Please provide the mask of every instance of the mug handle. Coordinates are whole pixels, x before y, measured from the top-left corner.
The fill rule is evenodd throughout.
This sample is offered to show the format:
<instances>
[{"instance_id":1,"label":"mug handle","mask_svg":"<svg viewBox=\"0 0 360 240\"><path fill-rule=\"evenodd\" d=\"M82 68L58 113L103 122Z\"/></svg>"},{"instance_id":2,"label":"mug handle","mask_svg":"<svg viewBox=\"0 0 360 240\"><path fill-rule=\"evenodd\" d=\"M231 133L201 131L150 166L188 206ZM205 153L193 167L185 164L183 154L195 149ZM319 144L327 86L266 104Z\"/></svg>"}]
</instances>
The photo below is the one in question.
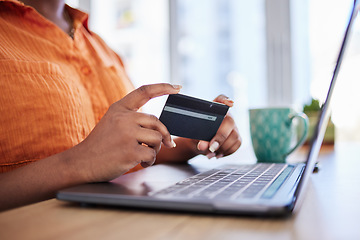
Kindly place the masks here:
<instances>
[{"instance_id":1,"label":"mug handle","mask_svg":"<svg viewBox=\"0 0 360 240\"><path fill-rule=\"evenodd\" d=\"M295 118L299 118L303 120L303 124L304 124L303 128L303 132L302 137L298 141L295 146L286 153L285 156L287 156L290 154L297 148L302 144L303 144L306 139L306 138L308 131L308 127L309 121L307 115L303 113L295 113L297 114L293 114L289 115L289 124L293 124L292 123Z\"/></svg>"}]
</instances>

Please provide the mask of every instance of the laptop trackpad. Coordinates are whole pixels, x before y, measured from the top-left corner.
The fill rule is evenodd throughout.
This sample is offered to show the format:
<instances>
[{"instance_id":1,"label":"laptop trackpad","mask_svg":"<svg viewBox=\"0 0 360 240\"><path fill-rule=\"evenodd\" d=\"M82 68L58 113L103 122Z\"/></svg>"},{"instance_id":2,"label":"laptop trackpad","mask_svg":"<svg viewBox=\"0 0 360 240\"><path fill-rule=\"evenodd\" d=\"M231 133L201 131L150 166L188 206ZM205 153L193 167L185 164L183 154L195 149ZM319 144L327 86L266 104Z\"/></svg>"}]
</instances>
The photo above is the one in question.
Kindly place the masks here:
<instances>
[{"instance_id":1,"label":"laptop trackpad","mask_svg":"<svg viewBox=\"0 0 360 240\"><path fill-rule=\"evenodd\" d=\"M193 166L186 164L178 164L174 165L170 164L160 164L142 170L121 176L115 179L110 182L85 184L69 188L65 190L68 194L72 192L81 195L95 195L99 194L118 195L141 196L147 196L149 192L157 191L170 186L184 179L192 176L198 173L200 169L198 169Z\"/></svg>"}]
</instances>

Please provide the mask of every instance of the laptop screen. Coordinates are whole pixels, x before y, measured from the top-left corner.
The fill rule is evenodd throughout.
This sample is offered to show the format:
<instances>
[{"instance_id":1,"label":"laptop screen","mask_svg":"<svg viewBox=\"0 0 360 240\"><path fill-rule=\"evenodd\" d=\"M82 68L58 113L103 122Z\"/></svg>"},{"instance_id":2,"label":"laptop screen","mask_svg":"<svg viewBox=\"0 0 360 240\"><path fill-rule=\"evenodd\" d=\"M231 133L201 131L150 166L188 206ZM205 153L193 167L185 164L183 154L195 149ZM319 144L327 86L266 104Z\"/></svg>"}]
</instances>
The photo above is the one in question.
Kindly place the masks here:
<instances>
[{"instance_id":1,"label":"laptop screen","mask_svg":"<svg viewBox=\"0 0 360 240\"><path fill-rule=\"evenodd\" d=\"M348 42L352 26L357 14L359 7L360 0L355 0L348 24L344 35L340 50L338 55L337 60L333 74L330 84L326 99L322 107L321 113L319 115L317 124L314 131L314 134L311 141L311 146L307 157L306 166L303 173L299 184L296 190L295 196L297 197L303 186L306 185L306 182L309 178L309 176L313 171L321 147L325 132L330 116L330 106L332 94L334 89L337 78Z\"/></svg>"}]
</instances>

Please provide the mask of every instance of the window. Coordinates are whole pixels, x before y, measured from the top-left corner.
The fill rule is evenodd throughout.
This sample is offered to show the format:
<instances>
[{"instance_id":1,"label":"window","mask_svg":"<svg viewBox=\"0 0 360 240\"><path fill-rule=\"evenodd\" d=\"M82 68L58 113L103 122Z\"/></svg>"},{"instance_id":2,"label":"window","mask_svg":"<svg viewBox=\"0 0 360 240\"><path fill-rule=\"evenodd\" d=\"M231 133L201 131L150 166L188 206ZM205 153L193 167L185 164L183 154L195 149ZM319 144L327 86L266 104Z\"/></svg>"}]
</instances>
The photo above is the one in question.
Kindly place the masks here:
<instances>
[{"instance_id":1,"label":"window","mask_svg":"<svg viewBox=\"0 0 360 240\"><path fill-rule=\"evenodd\" d=\"M136 87L147 84L162 82L170 82L169 75L170 75L169 34L169 23L168 0L124 0L92 1L84 0L77 1L71 0L69 4L84 10L90 14L89 21L90 29L100 35L110 47L122 57L128 74L130 78ZM143 111L154 113L158 115L161 110L159 106L163 103L164 99L156 99L144 107Z\"/></svg>"},{"instance_id":2,"label":"window","mask_svg":"<svg viewBox=\"0 0 360 240\"><path fill-rule=\"evenodd\" d=\"M172 72L172 79L184 86L183 93L211 100L220 94L224 94L230 97L235 101L235 105L231 110L239 128L243 135L248 135L248 106L261 105L266 104L266 37L264 11L264 0L258 0L246 1L242 0L175 0L171 2L171 52L173 65Z\"/></svg>"},{"instance_id":3,"label":"window","mask_svg":"<svg viewBox=\"0 0 360 240\"><path fill-rule=\"evenodd\" d=\"M317 0L313 1L299 0L158 0L118 0L98 1L72 0L68 3L90 11L90 28L99 34L117 52L123 57L130 77L136 86L158 82L170 82L183 84L182 93L210 100L221 94L228 95L236 102L231 111L244 138L248 140L248 108L269 105L291 105L299 109L313 97L323 100L333 69L353 0ZM354 106L360 101L359 96L360 82L357 78L356 65L360 63L360 20L357 19L347 53L340 74L333 101L333 118L338 130L340 139L353 139L360 140L360 108ZM160 113L164 98L147 107L148 111L156 115Z\"/></svg>"},{"instance_id":4,"label":"window","mask_svg":"<svg viewBox=\"0 0 360 240\"><path fill-rule=\"evenodd\" d=\"M350 15L350 10L353 4L353 0L336 0L329 1L323 0L311 1L309 6L310 20L310 33L309 37L311 46L312 78L311 95L315 98L325 101L326 93L326 89L332 76L336 59L347 23ZM360 109L357 105L360 101L360 97L358 93L360 89L360 83L357 70L360 63L360 20L358 16L355 22L347 50L345 54L334 93L332 105L333 112L332 119L336 127L336 136L337 140L355 140L360 141Z\"/></svg>"}]
</instances>

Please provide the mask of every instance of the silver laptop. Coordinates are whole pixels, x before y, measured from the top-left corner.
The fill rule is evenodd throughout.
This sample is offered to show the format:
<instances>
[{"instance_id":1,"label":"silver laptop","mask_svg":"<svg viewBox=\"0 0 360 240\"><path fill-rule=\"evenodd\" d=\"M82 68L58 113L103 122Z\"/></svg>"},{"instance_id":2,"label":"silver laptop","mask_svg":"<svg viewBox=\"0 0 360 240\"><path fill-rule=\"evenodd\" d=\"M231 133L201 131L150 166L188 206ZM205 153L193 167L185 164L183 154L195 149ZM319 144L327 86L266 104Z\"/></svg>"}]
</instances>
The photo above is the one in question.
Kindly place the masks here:
<instances>
[{"instance_id":1,"label":"silver laptop","mask_svg":"<svg viewBox=\"0 0 360 240\"><path fill-rule=\"evenodd\" d=\"M137 172L124 175L110 182L86 184L73 187L59 191L56 199L92 205L109 205L124 208L134 208L179 211L199 212L216 214L278 216L291 214L302 195L315 165L323 139L326 127L330 114L330 101L354 19L357 14L358 1L355 0L353 8L338 57L325 103L322 108L305 163L293 165L289 164L269 164L235 165L226 165L206 170L206 166L200 166L191 164L175 165L162 164L153 166Z\"/></svg>"}]
</instances>

